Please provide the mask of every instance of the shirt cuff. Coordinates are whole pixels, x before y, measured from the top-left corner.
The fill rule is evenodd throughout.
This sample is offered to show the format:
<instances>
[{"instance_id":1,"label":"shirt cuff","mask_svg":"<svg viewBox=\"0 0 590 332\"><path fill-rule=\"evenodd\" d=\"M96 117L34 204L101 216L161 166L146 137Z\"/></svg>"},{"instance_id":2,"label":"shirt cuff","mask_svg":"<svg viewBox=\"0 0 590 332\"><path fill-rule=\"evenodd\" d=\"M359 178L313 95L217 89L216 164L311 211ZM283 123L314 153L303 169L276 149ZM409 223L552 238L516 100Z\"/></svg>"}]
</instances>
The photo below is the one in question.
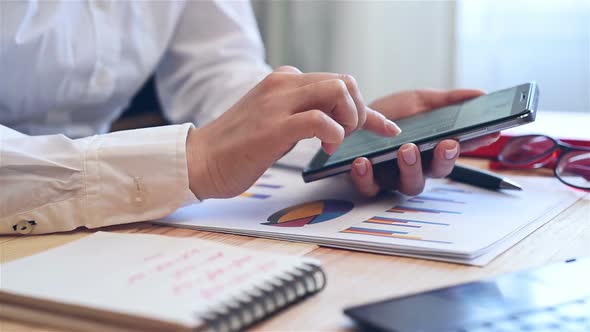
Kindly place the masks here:
<instances>
[{"instance_id":1,"label":"shirt cuff","mask_svg":"<svg viewBox=\"0 0 590 332\"><path fill-rule=\"evenodd\" d=\"M188 132L192 125L188 123L181 125L175 125L117 132L101 136L91 142L85 158L86 190L86 227L91 228L109 225L151 220L163 217L173 212L180 206L199 202L189 188L189 183L186 150L186 143Z\"/></svg>"}]
</instances>

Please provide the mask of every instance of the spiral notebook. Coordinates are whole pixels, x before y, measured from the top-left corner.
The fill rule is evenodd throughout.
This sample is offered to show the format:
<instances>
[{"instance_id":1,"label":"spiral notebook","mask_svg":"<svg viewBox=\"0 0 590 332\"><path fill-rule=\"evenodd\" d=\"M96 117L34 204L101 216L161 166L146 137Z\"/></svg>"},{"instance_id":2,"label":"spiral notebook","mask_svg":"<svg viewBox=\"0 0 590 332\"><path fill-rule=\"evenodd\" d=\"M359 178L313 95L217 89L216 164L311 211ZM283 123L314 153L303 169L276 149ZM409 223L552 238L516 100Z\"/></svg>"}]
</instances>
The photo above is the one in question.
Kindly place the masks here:
<instances>
[{"instance_id":1,"label":"spiral notebook","mask_svg":"<svg viewBox=\"0 0 590 332\"><path fill-rule=\"evenodd\" d=\"M79 240L23 259L0 265L0 316L57 327L89 331L161 331L165 330L186 331L237 331L253 324L299 300L319 291L324 287L326 279L318 261L295 256L281 256L193 238L182 238L143 234L125 234L98 232Z\"/></svg>"}]
</instances>

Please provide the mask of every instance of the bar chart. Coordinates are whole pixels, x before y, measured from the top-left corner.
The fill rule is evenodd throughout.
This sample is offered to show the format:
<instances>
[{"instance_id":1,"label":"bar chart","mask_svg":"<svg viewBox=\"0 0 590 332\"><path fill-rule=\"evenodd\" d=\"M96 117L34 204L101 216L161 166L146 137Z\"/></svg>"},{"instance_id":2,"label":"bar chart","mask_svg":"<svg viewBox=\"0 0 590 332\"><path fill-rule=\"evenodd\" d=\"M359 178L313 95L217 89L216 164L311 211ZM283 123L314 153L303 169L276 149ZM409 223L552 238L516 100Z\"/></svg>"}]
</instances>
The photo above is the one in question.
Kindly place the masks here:
<instances>
[{"instance_id":1,"label":"bar chart","mask_svg":"<svg viewBox=\"0 0 590 332\"><path fill-rule=\"evenodd\" d=\"M469 200L474 197L472 192L467 190L448 186L439 186L429 189L426 193L413 197L409 197L394 205L390 208L357 224L342 230L341 233L365 235L371 237L380 237L399 238L416 241L431 242L447 244L452 244L452 241L427 234L444 234L444 232L432 232L433 230L451 227L457 216L463 215L469 207Z\"/></svg>"}]
</instances>

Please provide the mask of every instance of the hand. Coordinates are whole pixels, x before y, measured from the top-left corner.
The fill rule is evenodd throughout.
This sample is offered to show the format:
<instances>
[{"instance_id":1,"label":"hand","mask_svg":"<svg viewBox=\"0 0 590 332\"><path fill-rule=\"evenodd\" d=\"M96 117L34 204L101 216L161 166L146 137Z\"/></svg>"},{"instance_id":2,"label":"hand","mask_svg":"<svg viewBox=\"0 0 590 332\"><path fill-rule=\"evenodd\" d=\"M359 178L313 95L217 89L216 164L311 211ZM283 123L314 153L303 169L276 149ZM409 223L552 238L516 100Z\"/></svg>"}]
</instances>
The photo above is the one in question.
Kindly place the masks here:
<instances>
[{"instance_id":1,"label":"hand","mask_svg":"<svg viewBox=\"0 0 590 332\"><path fill-rule=\"evenodd\" d=\"M315 73L303 74L294 67L280 67L269 75L220 117L208 125L198 129L191 129L187 139L187 158L190 188L199 199L232 197L245 191L278 159L295 145L301 139L317 137L321 140L323 149L328 153L333 153L345 137L358 128L363 128L384 136L393 136L400 132L399 128L384 116L366 106L354 78L348 75L325 73Z\"/></svg>"},{"instance_id":2,"label":"hand","mask_svg":"<svg viewBox=\"0 0 590 332\"><path fill-rule=\"evenodd\" d=\"M401 147L398 153L397 162L385 162L373 166L367 158L358 158L353 162L351 176L353 182L358 191L367 196L374 196L382 189L396 189L407 195L416 195L423 191L425 183L425 177L442 178L447 176L452 170L461 150L468 151L490 144L497 140L500 134L495 133L465 142L461 144L453 140L443 140L431 152L421 155L415 144L406 144ZM375 101L370 106L390 119L398 119L479 96L484 93L477 90L457 90L447 91L417 90L394 94Z\"/></svg>"}]
</instances>

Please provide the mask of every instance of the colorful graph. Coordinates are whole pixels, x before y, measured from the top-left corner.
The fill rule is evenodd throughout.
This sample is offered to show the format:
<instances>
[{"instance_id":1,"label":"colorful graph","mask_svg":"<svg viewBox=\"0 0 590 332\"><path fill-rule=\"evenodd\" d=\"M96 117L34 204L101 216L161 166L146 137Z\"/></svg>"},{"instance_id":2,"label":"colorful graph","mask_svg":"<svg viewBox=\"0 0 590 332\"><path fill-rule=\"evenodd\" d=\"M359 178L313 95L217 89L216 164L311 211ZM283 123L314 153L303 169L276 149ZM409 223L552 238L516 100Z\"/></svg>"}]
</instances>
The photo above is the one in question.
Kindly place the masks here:
<instances>
[{"instance_id":1,"label":"colorful graph","mask_svg":"<svg viewBox=\"0 0 590 332\"><path fill-rule=\"evenodd\" d=\"M283 187L283 185L266 182L258 181L251 187L249 191L242 193L240 197L248 198L261 199L266 199L272 196L271 194L265 193L254 192L250 190L263 189L271 189L269 190L279 189ZM271 174L266 173L261 176L261 178L265 179L272 178Z\"/></svg>"},{"instance_id":2,"label":"colorful graph","mask_svg":"<svg viewBox=\"0 0 590 332\"><path fill-rule=\"evenodd\" d=\"M409 202L416 203L435 202L448 203L465 204L465 202L450 198L445 198L432 196L420 195L412 198L408 200Z\"/></svg>"},{"instance_id":3,"label":"colorful graph","mask_svg":"<svg viewBox=\"0 0 590 332\"><path fill-rule=\"evenodd\" d=\"M282 185L266 183L258 183L258 182L254 184L254 187L264 188L277 189L281 188L284 186Z\"/></svg>"},{"instance_id":4,"label":"colorful graph","mask_svg":"<svg viewBox=\"0 0 590 332\"><path fill-rule=\"evenodd\" d=\"M418 236L414 236L408 235L407 236L408 232L388 230L375 229L359 227L350 227L340 232L344 233L355 234L375 236L404 239L411 240L427 242L442 243L446 244L450 244L453 242L444 241L430 240L424 239Z\"/></svg>"},{"instance_id":5,"label":"colorful graph","mask_svg":"<svg viewBox=\"0 0 590 332\"><path fill-rule=\"evenodd\" d=\"M284 227L301 227L310 224L316 224L328 221L339 217L347 213L353 209L354 205L352 202L340 200L321 200L301 204L283 209L269 216L266 223L261 223L264 225Z\"/></svg>"},{"instance_id":6,"label":"colorful graph","mask_svg":"<svg viewBox=\"0 0 590 332\"><path fill-rule=\"evenodd\" d=\"M238 196L248 198L265 199L271 197L271 195L267 194L254 193L250 192L245 192Z\"/></svg>"},{"instance_id":7,"label":"colorful graph","mask_svg":"<svg viewBox=\"0 0 590 332\"><path fill-rule=\"evenodd\" d=\"M399 213L434 213L438 214L442 213L455 214L461 214L463 213L458 211L444 210L428 208L416 207L405 205L397 205L386 211L388 212Z\"/></svg>"},{"instance_id":8,"label":"colorful graph","mask_svg":"<svg viewBox=\"0 0 590 332\"><path fill-rule=\"evenodd\" d=\"M424 221L405 219L397 218L393 218L378 216L374 216L363 222L368 223L383 224L399 226L403 227L416 228L420 228L424 225L431 225L446 226L451 225L447 223L428 221Z\"/></svg>"},{"instance_id":9,"label":"colorful graph","mask_svg":"<svg viewBox=\"0 0 590 332\"><path fill-rule=\"evenodd\" d=\"M404 239L408 240L447 244L453 243L442 239L433 239L428 236L425 238L421 235L430 234L436 234L429 232L435 228L446 227L451 226L451 221L443 219L440 214L461 215L467 208L467 202L470 192L465 190L451 187L439 186L425 194L419 195L397 204L381 215L373 216L362 222L341 231L343 233ZM415 214L416 218L399 218L395 215L401 215L406 214ZM446 219L455 220L450 215Z\"/></svg>"},{"instance_id":10,"label":"colorful graph","mask_svg":"<svg viewBox=\"0 0 590 332\"><path fill-rule=\"evenodd\" d=\"M458 188L451 187L445 186L436 186L438 187L434 187L429 191L434 192L447 192L456 193L469 194L473 193L471 191Z\"/></svg>"}]
</instances>

